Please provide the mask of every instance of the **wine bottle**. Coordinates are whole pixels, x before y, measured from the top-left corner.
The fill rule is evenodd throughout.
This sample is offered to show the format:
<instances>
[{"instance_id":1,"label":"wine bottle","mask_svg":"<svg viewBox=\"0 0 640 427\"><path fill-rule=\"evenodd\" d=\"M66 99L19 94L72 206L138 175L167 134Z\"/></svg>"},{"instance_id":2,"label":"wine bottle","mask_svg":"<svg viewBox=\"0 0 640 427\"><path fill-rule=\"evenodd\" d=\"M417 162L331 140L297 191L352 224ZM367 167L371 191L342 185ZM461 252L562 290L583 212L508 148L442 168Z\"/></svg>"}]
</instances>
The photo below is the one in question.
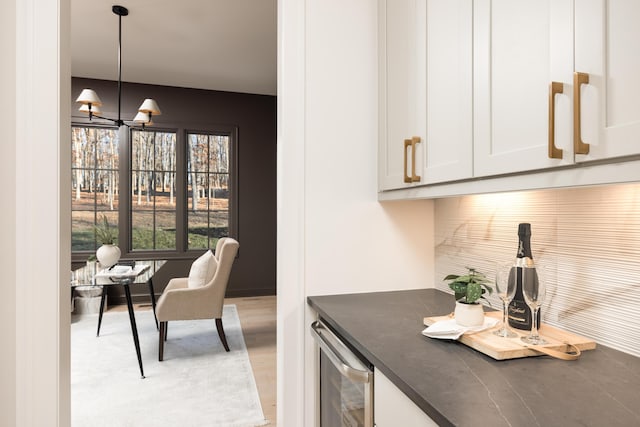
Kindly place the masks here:
<instances>
[{"instance_id":1,"label":"wine bottle","mask_svg":"<svg viewBox=\"0 0 640 427\"><path fill-rule=\"evenodd\" d=\"M520 223L518 229L518 234L519 242L515 265L512 269L509 276L509 283L516 282L516 289L515 294L508 307L508 322L511 327L522 330L531 330L532 324L532 317L531 310L524 300L522 277L522 273L534 275L531 279L536 281L537 277L534 265L530 243L531 231L531 227L529 223ZM540 320L540 310L538 310L538 325ZM529 267L524 270L523 267Z\"/></svg>"}]
</instances>

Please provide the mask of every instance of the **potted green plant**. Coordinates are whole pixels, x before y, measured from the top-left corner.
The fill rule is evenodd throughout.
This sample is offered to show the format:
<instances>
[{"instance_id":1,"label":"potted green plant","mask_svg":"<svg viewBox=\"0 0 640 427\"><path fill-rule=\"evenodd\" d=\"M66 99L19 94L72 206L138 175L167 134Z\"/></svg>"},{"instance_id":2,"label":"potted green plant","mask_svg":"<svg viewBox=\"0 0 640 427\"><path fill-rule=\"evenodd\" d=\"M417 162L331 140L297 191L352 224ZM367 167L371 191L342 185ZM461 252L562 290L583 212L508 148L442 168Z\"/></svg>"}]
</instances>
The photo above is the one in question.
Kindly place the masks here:
<instances>
[{"instance_id":1,"label":"potted green plant","mask_svg":"<svg viewBox=\"0 0 640 427\"><path fill-rule=\"evenodd\" d=\"M493 291L490 280L483 274L477 271L473 268L467 267L468 272L464 275L449 274L443 280L448 281L448 285L454 292L454 296L456 301L455 316L456 322L462 326L478 326L483 324L484 320L484 311L479 301L484 298L485 293L491 294Z\"/></svg>"},{"instance_id":2,"label":"potted green plant","mask_svg":"<svg viewBox=\"0 0 640 427\"><path fill-rule=\"evenodd\" d=\"M117 263L121 255L120 248L114 244L117 238L117 229L109 224L107 216L103 214L102 216L102 220L94 227L97 240L103 245L96 250L96 256L102 267L109 267Z\"/></svg>"}]
</instances>

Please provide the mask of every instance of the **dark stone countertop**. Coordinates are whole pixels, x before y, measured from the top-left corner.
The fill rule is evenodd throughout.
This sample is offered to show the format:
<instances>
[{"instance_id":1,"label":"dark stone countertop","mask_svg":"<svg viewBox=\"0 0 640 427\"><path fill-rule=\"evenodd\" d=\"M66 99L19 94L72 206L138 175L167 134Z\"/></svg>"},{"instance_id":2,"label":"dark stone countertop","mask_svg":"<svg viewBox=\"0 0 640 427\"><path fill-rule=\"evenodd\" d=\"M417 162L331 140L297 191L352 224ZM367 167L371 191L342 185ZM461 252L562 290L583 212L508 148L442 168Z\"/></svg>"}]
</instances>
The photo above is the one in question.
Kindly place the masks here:
<instances>
[{"instance_id":1,"label":"dark stone countertop","mask_svg":"<svg viewBox=\"0 0 640 427\"><path fill-rule=\"evenodd\" d=\"M415 290L308 297L308 304L335 330L438 424L458 426L640 426L640 358L599 345L595 350L584 351L578 361L562 361L546 356L497 361L458 342L432 339L421 335L424 317L444 315L452 311L454 304L451 295L434 289Z\"/></svg>"}]
</instances>

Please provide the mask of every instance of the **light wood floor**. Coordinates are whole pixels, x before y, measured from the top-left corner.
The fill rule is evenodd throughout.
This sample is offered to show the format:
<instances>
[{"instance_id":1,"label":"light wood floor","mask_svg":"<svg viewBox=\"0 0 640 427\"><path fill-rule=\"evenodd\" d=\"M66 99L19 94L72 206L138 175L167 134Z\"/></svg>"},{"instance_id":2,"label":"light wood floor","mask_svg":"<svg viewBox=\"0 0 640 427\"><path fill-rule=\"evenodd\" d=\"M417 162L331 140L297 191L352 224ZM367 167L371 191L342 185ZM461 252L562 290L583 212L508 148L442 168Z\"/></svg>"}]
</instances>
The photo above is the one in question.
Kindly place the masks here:
<instances>
[{"instance_id":1,"label":"light wood floor","mask_svg":"<svg viewBox=\"0 0 640 427\"><path fill-rule=\"evenodd\" d=\"M265 418L270 421L270 427L277 427L276 412L276 322L276 296L227 298L224 304L235 304L238 312L246 345L253 371ZM107 311L126 311L126 304L108 307ZM136 304L134 310L140 310L151 309L151 304Z\"/></svg>"},{"instance_id":2,"label":"light wood floor","mask_svg":"<svg viewBox=\"0 0 640 427\"><path fill-rule=\"evenodd\" d=\"M237 308L256 383L265 417L271 422L270 426L277 426L276 411L276 296L233 298L225 299L225 304L235 304Z\"/></svg>"}]
</instances>

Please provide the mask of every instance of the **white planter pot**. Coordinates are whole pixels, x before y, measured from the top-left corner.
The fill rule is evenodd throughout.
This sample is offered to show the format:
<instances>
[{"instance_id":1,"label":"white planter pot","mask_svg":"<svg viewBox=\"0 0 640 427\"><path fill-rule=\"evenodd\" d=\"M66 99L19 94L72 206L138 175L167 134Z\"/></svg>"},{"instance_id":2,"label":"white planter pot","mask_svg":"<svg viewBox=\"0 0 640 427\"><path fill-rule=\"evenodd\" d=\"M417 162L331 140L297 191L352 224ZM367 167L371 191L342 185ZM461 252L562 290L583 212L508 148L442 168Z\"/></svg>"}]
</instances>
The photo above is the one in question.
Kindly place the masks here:
<instances>
[{"instance_id":1,"label":"white planter pot","mask_svg":"<svg viewBox=\"0 0 640 427\"><path fill-rule=\"evenodd\" d=\"M114 245L102 245L96 252L96 256L98 260L103 268L107 268L112 266L116 264L120 258L121 252L118 246Z\"/></svg>"},{"instance_id":2,"label":"white planter pot","mask_svg":"<svg viewBox=\"0 0 640 427\"><path fill-rule=\"evenodd\" d=\"M478 303L469 304L463 303L456 301L456 305L454 314L457 325L468 327L479 326L484 323L484 313L483 306Z\"/></svg>"}]
</instances>

